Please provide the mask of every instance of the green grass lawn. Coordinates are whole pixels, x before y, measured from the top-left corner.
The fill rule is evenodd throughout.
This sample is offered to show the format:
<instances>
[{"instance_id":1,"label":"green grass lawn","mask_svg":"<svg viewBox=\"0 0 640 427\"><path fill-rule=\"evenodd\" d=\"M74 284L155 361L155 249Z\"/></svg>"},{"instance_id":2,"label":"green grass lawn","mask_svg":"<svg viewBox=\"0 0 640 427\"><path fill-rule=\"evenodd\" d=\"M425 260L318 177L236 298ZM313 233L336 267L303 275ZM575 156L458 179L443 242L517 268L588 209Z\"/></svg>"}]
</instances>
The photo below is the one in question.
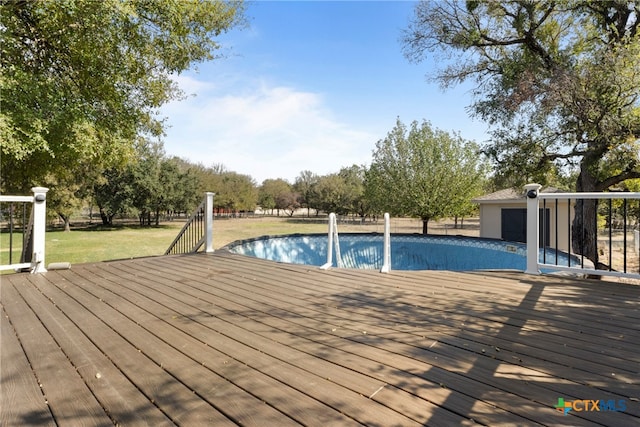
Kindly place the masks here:
<instances>
[{"instance_id":1,"label":"green grass lawn","mask_svg":"<svg viewBox=\"0 0 640 427\"><path fill-rule=\"evenodd\" d=\"M47 232L46 239L46 263L59 262L81 263L158 255L162 255L180 230L181 224L154 227L140 227L136 226L114 227L107 228L103 227L90 228L65 232L59 230Z\"/></svg>"},{"instance_id":2,"label":"green grass lawn","mask_svg":"<svg viewBox=\"0 0 640 427\"><path fill-rule=\"evenodd\" d=\"M68 232L57 229L47 231L45 239L46 251L46 263L61 262L82 263L127 258L140 257L163 254L177 234L182 224L172 224L146 228L133 226L111 227L86 227ZM8 262L9 234L3 232L0 238L0 258L3 264ZM14 234L14 245L13 262L18 262L20 254L21 240L21 234Z\"/></svg>"}]
</instances>

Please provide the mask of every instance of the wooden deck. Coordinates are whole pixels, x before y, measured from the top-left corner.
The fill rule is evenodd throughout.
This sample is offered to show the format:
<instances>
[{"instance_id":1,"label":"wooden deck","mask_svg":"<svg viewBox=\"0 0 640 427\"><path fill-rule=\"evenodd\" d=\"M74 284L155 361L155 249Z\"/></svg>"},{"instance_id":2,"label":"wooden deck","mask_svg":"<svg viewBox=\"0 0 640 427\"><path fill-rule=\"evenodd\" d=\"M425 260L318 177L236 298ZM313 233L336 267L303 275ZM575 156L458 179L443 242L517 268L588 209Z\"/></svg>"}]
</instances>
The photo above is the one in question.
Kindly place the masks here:
<instances>
[{"instance_id":1,"label":"wooden deck","mask_svg":"<svg viewBox=\"0 0 640 427\"><path fill-rule=\"evenodd\" d=\"M613 283L530 276L518 273L392 272L388 274L359 270L321 270L310 266L286 265L220 252L210 255L172 256L81 265L40 275L17 274L1 277L1 425L84 425L283 426L294 425L447 426L479 424L494 426L640 425L640 287ZM571 411L566 416L554 408L559 399L624 403L624 411Z\"/></svg>"}]
</instances>

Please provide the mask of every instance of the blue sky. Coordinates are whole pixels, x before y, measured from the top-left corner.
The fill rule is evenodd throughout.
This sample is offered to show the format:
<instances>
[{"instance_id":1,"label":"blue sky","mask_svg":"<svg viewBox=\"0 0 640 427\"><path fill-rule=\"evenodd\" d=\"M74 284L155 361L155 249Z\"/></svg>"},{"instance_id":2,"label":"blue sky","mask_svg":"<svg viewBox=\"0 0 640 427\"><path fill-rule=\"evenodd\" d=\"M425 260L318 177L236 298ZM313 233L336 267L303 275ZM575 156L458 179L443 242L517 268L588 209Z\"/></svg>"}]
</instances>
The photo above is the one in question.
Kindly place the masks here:
<instances>
[{"instance_id":1,"label":"blue sky","mask_svg":"<svg viewBox=\"0 0 640 427\"><path fill-rule=\"evenodd\" d=\"M463 137L480 143L487 139L485 124L470 118L465 110L471 101L468 87L460 87L443 92L436 83L429 82L426 77L433 63L410 64L403 56L400 38L412 15L414 2L396 1L254 1L248 8L249 27L219 37L222 57L175 77L188 98L168 104L161 111L167 118L168 131L164 141L167 154L180 156L205 165L222 164L229 170L252 176L259 185L265 179L283 178L291 182L305 169L323 176L354 164L365 165L370 163L375 144L393 128L397 117L406 124L414 120L428 120L438 129L459 132Z\"/></svg>"}]
</instances>

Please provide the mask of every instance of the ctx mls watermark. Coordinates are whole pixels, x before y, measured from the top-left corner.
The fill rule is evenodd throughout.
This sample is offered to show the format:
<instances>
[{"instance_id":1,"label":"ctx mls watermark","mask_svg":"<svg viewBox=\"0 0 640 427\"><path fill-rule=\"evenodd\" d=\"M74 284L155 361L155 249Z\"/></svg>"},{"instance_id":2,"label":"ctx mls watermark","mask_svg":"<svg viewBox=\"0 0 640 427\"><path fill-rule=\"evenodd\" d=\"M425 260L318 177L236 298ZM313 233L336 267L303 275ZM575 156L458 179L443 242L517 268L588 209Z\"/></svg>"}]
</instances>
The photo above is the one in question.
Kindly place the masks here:
<instances>
[{"instance_id":1,"label":"ctx mls watermark","mask_svg":"<svg viewBox=\"0 0 640 427\"><path fill-rule=\"evenodd\" d=\"M562 397L559 397L555 408L566 415L572 411L579 412L603 412L607 411L612 412L624 412L627 408L627 403L625 399L614 400L612 399L588 399L566 400Z\"/></svg>"}]
</instances>

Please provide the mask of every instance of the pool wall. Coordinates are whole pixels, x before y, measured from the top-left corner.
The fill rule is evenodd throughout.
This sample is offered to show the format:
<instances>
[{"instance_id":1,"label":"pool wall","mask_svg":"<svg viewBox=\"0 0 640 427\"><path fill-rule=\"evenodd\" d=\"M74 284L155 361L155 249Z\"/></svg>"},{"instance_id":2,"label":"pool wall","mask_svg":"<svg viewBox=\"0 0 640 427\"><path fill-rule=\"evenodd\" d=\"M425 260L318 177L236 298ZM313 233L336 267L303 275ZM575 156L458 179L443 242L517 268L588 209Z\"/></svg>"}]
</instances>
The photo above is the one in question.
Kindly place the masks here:
<instances>
[{"instance_id":1,"label":"pool wall","mask_svg":"<svg viewBox=\"0 0 640 427\"><path fill-rule=\"evenodd\" d=\"M504 269L525 271L526 267L526 245L521 243L507 242L499 240L456 236L428 236L416 234L391 234L391 269L400 270L446 270L459 271ZM295 234L280 236L266 236L231 243L225 247L231 252L280 262L321 266L327 262L328 234ZM378 233L341 233L339 237L340 263L334 249L333 267L369 269L381 269L383 262L383 235ZM557 263L566 265L567 254L561 253ZM555 251L550 257L555 259ZM543 256L541 249L540 254L541 261ZM547 260L550 255L547 250Z\"/></svg>"}]
</instances>

